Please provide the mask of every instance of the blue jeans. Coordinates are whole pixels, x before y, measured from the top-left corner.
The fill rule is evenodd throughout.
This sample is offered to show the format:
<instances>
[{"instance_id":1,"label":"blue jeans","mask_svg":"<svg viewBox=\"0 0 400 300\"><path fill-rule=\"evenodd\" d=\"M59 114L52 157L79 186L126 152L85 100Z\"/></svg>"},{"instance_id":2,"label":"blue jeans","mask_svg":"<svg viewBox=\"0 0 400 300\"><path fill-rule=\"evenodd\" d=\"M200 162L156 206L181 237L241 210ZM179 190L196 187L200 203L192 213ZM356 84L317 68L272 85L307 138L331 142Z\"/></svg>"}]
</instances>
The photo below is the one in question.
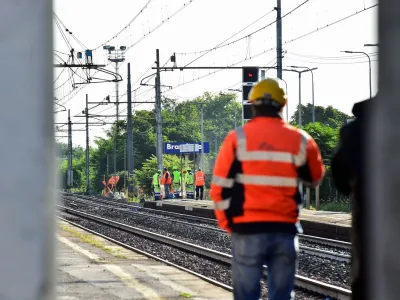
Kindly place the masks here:
<instances>
[{"instance_id":1,"label":"blue jeans","mask_svg":"<svg viewBox=\"0 0 400 300\"><path fill-rule=\"evenodd\" d=\"M261 291L260 282L263 275L263 265L267 265L268 287L268 292L269 300L289 300L294 299L294 292L293 292L295 276L297 265L298 239L296 235L292 234L276 233L242 234L232 233L232 254L233 256L232 265L234 296L234 300L259 300Z\"/></svg>"}]
</instances>

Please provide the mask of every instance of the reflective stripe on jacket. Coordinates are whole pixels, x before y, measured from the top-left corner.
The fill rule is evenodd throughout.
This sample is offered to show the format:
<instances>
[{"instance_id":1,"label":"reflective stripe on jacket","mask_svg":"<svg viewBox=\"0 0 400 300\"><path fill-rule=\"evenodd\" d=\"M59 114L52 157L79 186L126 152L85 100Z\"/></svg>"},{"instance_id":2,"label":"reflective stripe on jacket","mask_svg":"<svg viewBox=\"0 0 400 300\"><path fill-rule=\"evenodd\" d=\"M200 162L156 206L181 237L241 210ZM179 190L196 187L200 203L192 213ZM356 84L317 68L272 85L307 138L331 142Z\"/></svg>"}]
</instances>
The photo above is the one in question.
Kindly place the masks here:
<instances>
[{"instance_id":1,"label":"reflective stripe on jacket","mask_svg":"<svg viewBox=\"0 0 400 300\"><path fill-rule=\"evenodd\" d=\"M288 232L293 233L297 232L295 224L298 220L299 206L302 202L298 187L299 180L310 185L317 185L324 175L325 170L319 149L314 140L305 132L289 125L280 118L272 117L256 117L243 127L229 133L222 145L215 164L210 193L215 205L215 213L220 226L226 230L241 233L272 232Z\"/></svg>"},{"instance_id":2,"label":"reflective stripe on jacket","mask_svg":"<svg viewBox=\"0 0 400 300\"><path fill-rule=\"evenodd\" d=\"M195 185L198 186L204 186L205 182L204 177L204 173L201 171L197 171L195 175L195 181L196 181Z\"/></svg>"}]
</instances>

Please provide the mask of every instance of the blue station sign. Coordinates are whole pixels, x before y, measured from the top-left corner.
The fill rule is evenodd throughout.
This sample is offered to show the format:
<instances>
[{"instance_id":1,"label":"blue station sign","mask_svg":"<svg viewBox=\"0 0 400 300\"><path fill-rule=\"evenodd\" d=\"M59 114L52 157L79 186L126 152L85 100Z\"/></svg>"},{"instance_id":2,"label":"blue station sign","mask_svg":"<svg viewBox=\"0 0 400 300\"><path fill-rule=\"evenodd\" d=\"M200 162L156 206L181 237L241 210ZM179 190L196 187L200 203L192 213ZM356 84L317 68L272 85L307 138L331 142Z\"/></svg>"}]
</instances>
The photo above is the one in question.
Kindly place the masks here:
<instances>
[{"instance_id":1,"label":"blue station sign","mask_svg":"<svg viewBox=\"0 0 400 300\"><path fill-rule=\"evenodd\" d=\"M197 153L201 153L201 142L190 142L186 143L182 142L164 142L164 154L190 154L194 152ZM204 142L204 153L209 153L210 151L209 142Z\"/></svg>"}]
</instances>

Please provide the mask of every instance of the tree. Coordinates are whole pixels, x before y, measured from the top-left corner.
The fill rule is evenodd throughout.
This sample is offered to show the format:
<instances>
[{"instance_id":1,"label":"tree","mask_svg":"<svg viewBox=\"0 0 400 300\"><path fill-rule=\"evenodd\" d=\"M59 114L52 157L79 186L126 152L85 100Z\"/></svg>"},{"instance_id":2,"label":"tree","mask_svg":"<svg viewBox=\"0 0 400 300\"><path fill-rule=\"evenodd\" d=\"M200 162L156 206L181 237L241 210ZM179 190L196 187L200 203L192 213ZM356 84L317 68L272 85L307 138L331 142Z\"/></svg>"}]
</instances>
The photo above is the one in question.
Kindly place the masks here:
<instances>
[{"instance_id":1,"label":"tree","mask_svg":"<svg viewBox=\"0 0 400 300\"><path fill-rule=\"evenodd\" d=\"M352 117L331 106L324 107L320 106L315 106L315 121L329 126L333 128L341 127L345 122ZM302 114L301 112L302 120L302 124L303 126L309 123L312 123L312 104L308 103L306 106L304 105L301 106ZM298 108L299 108L298 104L296 110L290 120L290 124L297 125L298 123Z\"/></svg>"},{"instance_id":2,"label":"tree","mask_svg":"<svg viewBox=\"0 0 400 300\"><path fill-rule=\"evenodd\" d=\"M330 164L331 158L332 158L332 154L337 144L339 136L339 129L330 127L329 125L325 125L319 122L313 123L309 123L305 126L303 128L306 132L310 134L316 142L320 149L322 157L323 157L325 164Z\"/></svg>"}]
</instances>

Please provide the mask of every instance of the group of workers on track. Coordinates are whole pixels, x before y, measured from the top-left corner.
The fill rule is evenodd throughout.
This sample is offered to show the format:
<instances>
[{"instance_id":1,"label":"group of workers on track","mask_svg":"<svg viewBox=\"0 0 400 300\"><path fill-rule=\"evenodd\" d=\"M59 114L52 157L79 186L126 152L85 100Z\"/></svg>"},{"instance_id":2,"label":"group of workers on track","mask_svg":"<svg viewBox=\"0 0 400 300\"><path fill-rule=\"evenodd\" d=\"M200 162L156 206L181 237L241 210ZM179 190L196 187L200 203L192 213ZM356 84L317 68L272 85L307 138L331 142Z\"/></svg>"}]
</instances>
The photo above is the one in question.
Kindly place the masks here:
<instances>
[{"instance_id":1,"label":"group of workers on track","mask_svg":"<svg viewBox=\"0 0 400 300\"><path fill-rule=\"evenodd\" d=\"M267 268L268 300L287 300L294 299L294 286L299 246L297 234L302 232L299 220L299 213L302 206L303 186L317 187L325 175L325 168L318 145L311 136L302 130L290 125L282 119L282 109L287 103L287 98L279 80L265 78L252 87L248 98L251 105L253 118L243 126L228 133L218 154L212 176L210 195L214 203L214 209L219 227L230 233L232 244L232 275L234 300L254 300L259 299L261 291L260 281L263 277L265 264ZM194 194L193 183L196 187L196 199L203 199L204 175L200 168L194 175L190 169L183 170L183 177L175 166L171 175L165 167L162 175L160 170L152 177L155 194L160 192L163 186L165 198L169 198L169 189L171 185L176 196L180 194L185 186L187 197ZM342 168L352 174L342 185L349 195L352 188L348 183L354 181L358 173L355 167L342 158L335 171L338 175ZM353 281L352 286L352 299L363 299L357 291L361 286ZM359 281L357 274L353 273L354 280ZM350 151L345 149L343 157ZM361 272L353 267L355 273ZM359 255L357 251L352 255Z\"/></svg>"},{"instance_id":2,"label":"group of workers on track","mask_svg":"<svg viewBox=\"0 0 400 300\"><path fill-rule=\"evenodd\" d=\"M159 170L153 175L152 180L152 186L154 193L154 199L157 200L174 198L178 199L183 197L184 193L186 193L186 198L199 200L203 200L204 195L205 175L200 168L194 175L191 168L184 169L180 173L177 166L173 166L173 170L171 174L166 167L163 173Z\"/></svg>"}]
</instances>

